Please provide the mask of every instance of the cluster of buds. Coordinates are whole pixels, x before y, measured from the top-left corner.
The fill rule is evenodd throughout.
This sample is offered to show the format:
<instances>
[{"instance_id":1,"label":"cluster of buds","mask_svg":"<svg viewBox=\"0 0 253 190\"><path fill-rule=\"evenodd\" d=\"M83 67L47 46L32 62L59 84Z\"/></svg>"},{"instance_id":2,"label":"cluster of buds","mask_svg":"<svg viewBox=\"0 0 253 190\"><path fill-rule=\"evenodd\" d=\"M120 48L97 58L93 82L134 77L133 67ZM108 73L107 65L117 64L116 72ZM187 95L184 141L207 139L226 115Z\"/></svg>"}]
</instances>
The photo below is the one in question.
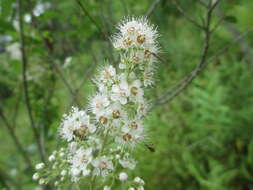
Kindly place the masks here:
<instances>
[{"instance_id":1,"label":"cluster of buds","mask_svg":"<svg viewBox=\"0 0 253 190\"><path fill-rule=\"evenodd\" d=\"M112 189L118 182L123 183L126 189L131 190L144 190L144 181L139 177L131 176L130 170L134 170L136 166L137 162L132 156L133 149L141 142L145 139L145 128L143 122L144 117L147 115L148 103L145 97L145 88L152 85L154 81L153 76L155 70L154 63L157 61L154 56L158 51L158 46L156 40L158 36L155 28L147 22L146 18L128 18L118 25L119 32L113 38L113 45L120 53L121 58L118 69L109 64L102 66L93 80L97 88L97 93L89 99L89 104L87 109L83 110L73 107L69 114L64 115L59 130L60 135L67 143L67 147L57 152L55 151L49 158L49 166L45 167L43 162L36 166L37 170L33 177L40 184L54 183L57 188L67 183L78 183L79 181L90 183L90 187L94 187L106 190Z\"/></svg>"}]
</instances>

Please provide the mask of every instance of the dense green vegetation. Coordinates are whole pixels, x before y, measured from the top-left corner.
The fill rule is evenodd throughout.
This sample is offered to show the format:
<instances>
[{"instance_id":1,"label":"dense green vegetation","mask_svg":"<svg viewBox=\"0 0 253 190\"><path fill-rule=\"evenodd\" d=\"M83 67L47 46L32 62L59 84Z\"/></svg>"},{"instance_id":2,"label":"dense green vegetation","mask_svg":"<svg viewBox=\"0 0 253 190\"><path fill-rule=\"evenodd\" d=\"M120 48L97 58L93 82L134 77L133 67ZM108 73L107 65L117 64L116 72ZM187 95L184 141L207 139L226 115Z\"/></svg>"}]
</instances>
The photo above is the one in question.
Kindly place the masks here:
<instances>
[{"instance_id":1,"label":"dense green vegetation","mask_svg":"<svg viewBox=\"0 0 253 190\"><path fill-rule=\"evenodd\" d=\"M227 45L248 29L253 26L253 0L233 0L227 1L221 0L217 10L213 16L211 25L215 26L220 20L220 13L225 14L221 23L212 35L208 57L213 57L222 47L229 47L225 52L211 60L205 68L181 94L170 101L155 105L146 121L148 132L147 143L155 147L155 152L151 152L142 144L135 153L139 161L138 168L134 171L136 175L140 174L146 180L146 190L179 190L183 189L192 190L249 190L253 188L253 86L251 85L253 77L253 32L249 33L238 43ZM39 130L41 138L45 145L46 155L50 154L61 142L58 137L58 127L63 113L67 112L72 105L85 106L88 98L95 90L91 85L91 80L97 68L106 61L117 64L118 56L112 49L110 42L105 36L109 36L115 32L115 24L126 15L144 16L152 6L153 1L141 0L137 1L129 0L81 0L82 4L88 12L89 17L82 10L76 1L62 0L49 1L29 0L23 0L22 12L24 19L25 48L28 60L27 73L28 89L34 123ZM15 0L1 0L0 15L0 127L0 188L11 189L34 189L37 185L32 179L32 169L28 167L17 144L13 140L13 131L34 166L40 159L25 102L25 96L22 75L22 65L19 48L13 46L20 46L20 34L17 4ZM203 48L203 32L183 16L172 1L162 0L157 2L149 17L150 21L157 26L160 35L161 52L159 56L164 60L157 65L156 86L149 92L150 100L154 101L193 70L199 62ZM178 1L185 12L200 23L205 15L205 10L196 0ZM44 5L44 10L40 9L38 5Z\"/></svg>"}]
</instances>

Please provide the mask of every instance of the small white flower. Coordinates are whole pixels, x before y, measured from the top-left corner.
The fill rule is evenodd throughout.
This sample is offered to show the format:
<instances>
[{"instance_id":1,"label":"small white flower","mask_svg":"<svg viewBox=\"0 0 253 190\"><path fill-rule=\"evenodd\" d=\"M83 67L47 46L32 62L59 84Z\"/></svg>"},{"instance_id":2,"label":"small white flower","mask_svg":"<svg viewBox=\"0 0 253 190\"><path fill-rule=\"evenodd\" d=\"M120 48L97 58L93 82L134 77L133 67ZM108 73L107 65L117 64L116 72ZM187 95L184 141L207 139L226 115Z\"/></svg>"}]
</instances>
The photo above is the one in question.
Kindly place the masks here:
<instances>
[{"instance_id":1,"label":"small white flower","mask_svg":"<svg viewBox=\"0 0 253 190\"><path fill-rule=\"evenodd\" d=\"M34 173L32 177L34 181L35 180L38 180L40 176L39 175L38 173Z\"/></svg>"},{"instance_id":2,"label":"small white flower","mask_svg":"<svg viewBox=\"0 0 253 190\"><path fill-rule=\"evenodd\" d=\"M79 148L70 160L71 167L70 172L71 173L73 177L77 177L82 174L84 176L86 176L90 174L90 169L87 168L89 163L92 161L92 148L85 149L81 148Z\"/></svg>"},{"instance_id":3,"label":"small white flower","mask_svg":"<svg viewBox=\"0 0 253 190\"><path fill-rule=\"evenodd\" d=\"M67 172L66 170L62 170L60 174L62 175L60 176L64 176L68 173Z\"/></svg>"},{"instance_id":4,"label":"small white flower","mask_svg":"<svg viewBox=\"0 0 253 190\"><path fill-rule=\"evenodd\" d=\"M39 181L40 186L41 185L45 184L45 179L41 178Z\"/></svg>"},{"instance_id":5,"label":"small white flower","mask_svg":"<svg viewBox=\"0 0 253 190\"><path fill-rule=\"evenodd\" d=\"M116 74L116 69L111 65L107 65L109 66L105 66L99 69L98 72L99 73L97 78L93 81L97 84L102 83L106 85L108 85L112 84L115 80Z\"/></svg>"},{"instance_id":6,"label":"small white flower","mask_svg":"<svg viewBox=\"0 0 253 190\"><path fill-rule=\"evenodd\" d=\"M58 186L59 184L59 182L57 181L55 181L54 186Z\"/></svg>"},{"instance_id":7,"label":"small white flower","mask_svg":"<svg viewBox=\"0 0 253 190\"><path fill-rule=\"evenodd\" d=\"M44 163L40 163L36 165L35 168L37 170L39 170L45 167L45 164Z\"/></svg>"},{"instance_id":8,"label":"small white flower","mask_svg":"<svg viewBox=\"0 0 253 190\"><path fill-rule=\"evenodd\" d=\"M127 190L135 190L135 188L133 187L131 187Z\"/></svg>"},{"instance_id":9,"label":"small white flower","mask_svg":"<svg viewBox=\"0 0 253 190\"><path fill-rule=\"evenodd\" d=\"M61 157L62 157L66 154L63 152L62 152L58 155Z\"/></svg>"},{"instance_id":10,"label":"small white flower","mask_svg":"<svg viewBox=\"0 0 253 190\"><path fill-rule=\"evenodd\" d=\"M54 155L50 155L48 159L50 162L54 161L55 160L55 156Z\"/></svg>"},{"instance_id":11,"label":"small white flower","mask_svg":"<svg viewBox=\"0 0 253 190\"><path fill-rule=\"evenodd\" d=\"M136 80L130 85L130 89L131 97L130 95L131 100L133 100L135 102L143 102L143 98L144 92L142 88L141 87L141 82L140 80Z\"/></svg>"},{"instance_id":12,"label":"small white flower","mask_svg":"<svg viewBox=\"0 0 253 190\"><path fill-rule=\"evenodd\" d=\"M144 190L144 187L142 186L140 186L136 189L139 190Z\"/></svg>"},{"instance_id":13,"label":"small white flower","mask_svg":"<svg viewBox=\"0 0 253 190\"><path fill-rule=\"evenodd\" d=\"M119 175L119 180L122 181L126 181L128 179L128 175L124 172L121 172Z\"/></svg>"},{"instance_id":14,"label":"small white flower","mask_svg":"<svg viewBox=\"0 0 253 190\"><path fill-rule=\"evenodd\" d=\"M114 170L113 164L111 160L109 160L109 158L105 156L101 156L103 157L96 158L96 159L92 161L92 165L95 167L94 172L93 170L94 175L102 175L100 176L104 177L110 172L113 170Z\"/></svg>"},{"instance_id":15,"label":"small white flower","mask_svg":"<svg viewBox=\"0 0 253 190\"><path fill-rule=\"evenodd\" d=\"M92 112L92 113L96 114L100 112L106 108L110 103L110 102L107 96L102 94L98 94L94 96L90 101L90 108Z\"/></svg>"},{"instance_id":16,"label":"small white flower","mask_svg":"<svg viewBox=\"0 0 253 190\"><path fill-rule=\"evenodd\" d=\"M106 185L107 186L104 186L103 190L111 190L111 188L110 187Z\"/></svg>"},{"instance_id":17,"label":"small white flower","mask_svg":"<svg viewBox=\"0 0 253 190\"><path fill-rule=\"evenodd\" d=\"M145 184L144 180L137 176L137 177L134 178L134 181L136 184L143 185Z\"/></svg>"},{"instance_id":18,"label":"small white flower","mask_svg":"<svg viewBox=\"0 0 253 190\"><path fill-rule=\"evenodd\" d=\"M132 159L126 158L125 159L119 160L119 162L123 168L128 168L132 170L136 167L136 161Z\"/></svg>"},{"instance_id":19,"label":"small white flower","mask_svg":"<svg viewBox=\"0 0 253 190\"><path fill-rule=\"evenodd\" d=\"M116 159L120 159L120 155L118 154L116 154L115 157Z\"/></svg>"},{"instance_id":20,"label":"small white flower","mask_svg":"<svg viewBox=\"0 0 253 190\"><path fill-rule=\"evenodd\" d=\"M62 120L61 126L60 133L63 139L67 140L68 142L74 139L75 138L79 138L81 139L85 137L89 134L95 132L96 128L93 124L90 123L90 116L86 114L86 112L77 108L73 107L69 115L64 115L63 122Z\"/></svg>"},{"instance_id":21,"label":"small white flower","mask_svg":"<svg viewBox=\"0 0 253 190\"><path fill-rule=\"evenodd\" d=\"M127 99L129 96L130 95L129 86L126 80L124 80L124 79L120 81L119 84L114 84L112 87L112 92L111 99L114 101L119 101L122 105L123 103L123 105L127 103Z\"/></svg>"}]
</instances>

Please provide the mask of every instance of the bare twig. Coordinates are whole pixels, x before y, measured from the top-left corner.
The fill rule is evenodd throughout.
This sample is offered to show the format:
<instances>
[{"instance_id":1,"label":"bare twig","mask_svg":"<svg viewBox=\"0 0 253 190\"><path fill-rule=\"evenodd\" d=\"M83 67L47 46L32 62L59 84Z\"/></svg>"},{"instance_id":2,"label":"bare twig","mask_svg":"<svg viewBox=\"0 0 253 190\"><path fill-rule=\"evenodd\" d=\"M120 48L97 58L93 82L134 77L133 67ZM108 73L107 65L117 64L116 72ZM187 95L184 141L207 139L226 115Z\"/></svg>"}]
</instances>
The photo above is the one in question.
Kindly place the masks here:
<instances>
[{"instance_id":1,"label":"bare twig","mask_svg":"<svg viewBox=\"0 0 253 190\"><path fill-rule=\"evenodd\" d=\"M24 90L25 102L27 108L28 114L30 121L31 126L33 131L36 144L37 144L40 155L41 160L44 161L45 161L45 153L42 147L43 147L40 141L40 137L36 126L34 120L32 112L32 108L30 102L28 86L27 79L27 74L26 76L28 62L27 59L25 48L26 48L24 32L23 23L23 16L22 11L23 7L22 0L17 0L18 9L19 17L19 30L21 48L22 60L22 74Z\"/></svg>"},{"instance_id":2,"label":"bare twig","mask_svg":"<svg viewBox=\"0 0 253 190\"><path fill-rule=\"evenodd\" d=\"M203 29L203 26L201 25L192 18L191 16L187 15L180 5L177 3L177 0L172 0L175 5L177 9L185 18L196 26L200 28L201 29Z\"/></svg>"},{"instance_id":3,"label":"bare twig","mask_svg":"<svg viewBox=\"0 0 253 190\"><path fill-rule=\"evenodd\" d=\"M161 104L163 104L171 100L177 96L188 87L191 83L201 72L205 67L208 62L207 59L209 49L209 45L211 36L211 29L210 27L212 15L214 9L217 5L217 3L213 4L209 3L209 7L206 15L206 19L203 31L204 31L205 38L204 41L204 49L202 55L200 59L200 62L195 69L191 72L189 76L186 77L177 84L178 85L173 86L171 90L167 92L162 96L155 101L154 105Z\"/></svg>"},{"instance_id":4,"label":"bare twig","mask_svg":"<svg viewBox=\"0 0 253 190\"><path fill-rule=\"evenodd\" d=\"M184 83L186 83L190 82L189 80L192 76L195 71L195 69L190 75L186 77L171 88L161 96L155 100L151 108L151 109L156 105L163 104L170 101L175 97L181 93L185 88L182 88L182 86L189 85ZM237 43L242 39L252 32L253 32L253 27L252 27L248 29L239 36L229 43L219 50L214 54L207 60L206 61L207 63L210 62L216 58L220 56L225 53L228 49L230 49L232 45ZM180 87L181 86L181 89ZM176 89L178 90L175 90Z\"/></svg>"},{"instance_id":5,"label":"bare twig","mask_svg":"<svg viewBox=\"0 0 253 190\"><path fill-rule=\"evenodd\" d=\"M89 18L91 22L95 25L101 34L105 39L109 40L109 39L108 35L104 32L100 26L96 21L89 13L85 7L83 5L80 0L76 0L77 3L80 7L84 14L85 15Z\"/></svg>"},{"instance_id":6,"label":"bare twig","mask_svg":"<svg viewBox=\"0 0 253 190\"><path fill-rule=\"evenodd\" d=\"M17 150L22 156L29 169L33 168L32 165L32 163L29 157L19 140L13 128L8 121L5 116L3 112L4 111L0 109L0 116L8 131L13 141L16 146Z\"/></svg>"},{"instance_id":7,"label":"bare twig","mask_svg":"<svg viewBox=\"0 0 253 190\"><path fill-rule=\"evenodd\" d=\"M201 0L197 0L197 2L201 5L206 8L208 8L208 5L204 2Z\"/></svg>"},{"instance_id":8,"label":"bare twig","mask_svg":"<svg viewBox=\"0 0 253 190\"><path fill-rule=\"evenodd\" d=\"M154 0L148 10L145 15L147 18L150 17L150 16L153 12L157 6L160 2L160 0Z\"/></svg>"},{"instance_id":9,"label":"bare twig","mask_svg":"<svg viewBox=\"0 0 253 190\"><path fill-rule=\"evenodd\" d=\"M248 44L248 42L244 40L239 40L241 41L238 41L239 46L241 51L245 54L245 58L247 62L253 66L253 53L251 49L250 44ZM236 37L241 35L241 32L231 24L226 22L224 23L224 27L235 39ZM217 7L216 11L215 9L216 14L220 19L220 20L225 18L225 15L219 7Z\"/></svg>"}]
</instances>

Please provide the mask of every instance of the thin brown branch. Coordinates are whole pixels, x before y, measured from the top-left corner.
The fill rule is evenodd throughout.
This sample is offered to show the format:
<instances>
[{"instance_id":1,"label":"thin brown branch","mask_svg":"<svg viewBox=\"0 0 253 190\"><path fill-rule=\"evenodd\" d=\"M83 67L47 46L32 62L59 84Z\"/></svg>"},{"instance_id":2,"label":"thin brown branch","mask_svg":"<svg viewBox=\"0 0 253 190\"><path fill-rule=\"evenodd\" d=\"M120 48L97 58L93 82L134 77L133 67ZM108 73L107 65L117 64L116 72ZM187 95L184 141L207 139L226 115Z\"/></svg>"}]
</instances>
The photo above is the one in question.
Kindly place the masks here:
<instances>
[{"instance_id":1,"label":"thin brown branch","mask_svg":"<svg viewBox=\"0 0 253 190\"><path fill-rule=\"evenodd\" d=\"M197 2L201 5L206 8L208 8L208 5L204 2L201 0L197 0Z\"/></svg>"},{"instance_id":2,"label":"thin brown branch","mask_svg":"<svg viewBox=\"0 0 253 190\"><path fill-rule=\"evenodd\" d=\"M173 91L168 92L160 98L159 98L156 100L154 105L159 104L163 104L166 102L171 100L177 96L188 87L191 83L201 72L205 67L207 63L206 59L207 59L210 43L211 34L210 31L210 27L213 10L213 6L217 6L209 4L209 8L206 14L206 19L204 25L204 35L205 37L204 42L204 46L202 55L200 59L200 62L196 67L190 74L189 76L188 76L175 86L173 87Z\"/></svg>"},{"instance_id":3,"label":"thin brown branch","mask_svg":"<svg viewBox=\"0 0 253 190\"><path fill-rule=\"evenodd\" d=\"M202 25L201 25L195 20L190 16L186 14L182 7L177 3L177 0L172 0L172 1L176 7L179 12L189 21L196 26L201 29L204 29Z\"/></svg>"},{"instance_id":4,"label":"thin brown branch","mask_svg":"<svg viewBox=\"0 0 253 190\"><path fill-rule=\"evenodd\" d=\"M154 0L150 6L148 10L145 15L147 18L150 17L153 12L157 6L160 2L160 0Z\"/></svg>"},{"instance_id":5,"label":"thin brown branch","mask_svg":"<svg viewBox=\"0 0 253 190\"><path fill-rule=\"evenodd\" d=\"M108 35L104 32L100 26L96 21L90 14L84 6L80 0L76 0L77 4L79 5L85 16L87 16L92 23L94 24L101 34L102 36L103 37L108 40L109 40L109 39Z\"/></svg>"},{"instance_id":6,"label":"thin brown branch","mask_svg":"<svg viewBox=\"0 0 253 190\"><path fill-rule=\"evenodd\" d=\"M152 106L151 105L151 109L155 107L155 105L163 104L170 101L184 90L187 89L182 87L187 87L189 84L186 83L192 82L190 80L192 76L196 71L194 70L191 74L180 81L178 83L168 90L161 96L155 100ZM231 47L233 45L237 43L253 31L253 27L252 27L248 29L239 36L229 43L222 48L221 48L209 58L206 61L207 63L210 62L223 54L228 51Z\"/></svg>"},{"instance_id":7,"label":"thin brown branch","mask_svg":"<svg viewBox=\"0 0 253 190\"><path fill-rule=\"evenodd\" d=\"M5 125L5 126L9 133L11 138L16 146L18 152L20 153L28 167L28 168L32 169L33 167L32 168L32 163L27 153L20 142L17 135L16 134L13 128L8 121L5 116L3 112L4 111L0 109L0 117Z\"/></svg>"},{"instance_id":8,"label":"thin brown branch","mask_svg":"<svg viewBox=\"0 0 253 190\"><path fill-rule=\"evenodd\" d=\"M27 77L27 70L28 62L25 47L26 49L25 37L24 33L23 20L23 15L22 11L23 7L23 3L22 0L17 0L17 5L19 17L19 34L21 47L22 63L22 72L23 86L24 90L25 102L27 109L30 122L34 135L35 141L38 147L39 153L40 153L40 157L42 161L45 161L45 153L42 147L43 147L40 141L40 137L38 131L38 130L35 124L32 112L32 109L30 101L28 86Z\"/></svg>"}]
</instances>

